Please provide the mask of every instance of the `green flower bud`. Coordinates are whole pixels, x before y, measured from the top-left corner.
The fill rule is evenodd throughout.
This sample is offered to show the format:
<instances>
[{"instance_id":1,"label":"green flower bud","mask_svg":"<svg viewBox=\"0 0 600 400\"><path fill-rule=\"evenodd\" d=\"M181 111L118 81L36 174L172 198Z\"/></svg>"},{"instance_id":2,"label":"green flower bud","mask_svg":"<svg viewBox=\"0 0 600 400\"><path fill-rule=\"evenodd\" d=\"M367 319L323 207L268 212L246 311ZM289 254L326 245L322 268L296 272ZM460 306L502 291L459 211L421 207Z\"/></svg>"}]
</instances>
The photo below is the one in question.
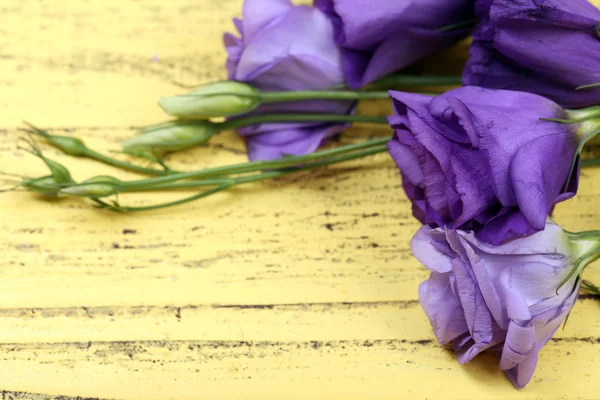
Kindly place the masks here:
<instances>
[{"instance_id":1,"label":"green flower bud","mask_svg":"<svg viewBox=\"0 0 600 400\"><path fill-rule=\"evenodd\" d=\"M51 144L63 152L69 155L74 156L83 156L87 148L86 147L82 140L73 137L65 136L52 135L48 135L46 138Z\"/></svg>"},{"instance_id":2,"label":"green flower bud","mask_svg":"<svg viewBox=\"0 0 600 400\"><path fill-rule=\"evenodd\" d=\"M41 157L49 169L55 182L60 184L61 183L70 183L74 181L68 169L61 164L55 161L42 156Z\"/></svg>"},{"instance_id":3,"label":"green flower bud","mask_svg":"<svg viewBox=\"0 0 600 400\"><path fill-rule=\"evenodd\" d=\"M170 115L188 119L206 119L214 117L224 117L237 115L247 113L255 109L261 104L260 91L254 87L244 83L233 81L218 81L201 87L186 95L165 97L160 98L159 105L166 113Z\"/></svg>"},{"instance_id":4,"label":"green flower bud","mask_svg":"<svg viewBox=\"0 0 600 400\"><path fill-rule=\"evenodd\" d=\"M149 129L143 130L137 135L121 143L122 148L126 152L137 152L141 151L160 152L177 151L187 149L203 143L209 140L212 136L218 132L217 125L208 121L178 121L160 125Z\"/></svg>"},{"instance_id":5,"label":"green flower bud","mask_svg":"<svg viewBox=\"0 0 600 400\"><path fill-rule=\"evenodd\" d=\"M104 175L100 175L88 179L82 182L82 184L105 184L117 186L121 185L121 180L118 179L112 176Z\"/></svg>"},{"instance_id":6,"label":"green flower bud","mask_svg":"<svg viewBox=\"0 0 600 400\"><path fill-rule=\"evenodd\" d=\"M107 176L98 176L76 185L69 186L60 190L60 193L76 196L96 198L109 196L119 192L120 182L115 178Z\"/></svg>"},{"instance_id":7,"label":"green flower bud","mask_svg":"<svg viewBox=\"0 0 600 400\"><path fill-rule=\"evenodd\" d=\"M38 135L46 139L51 144L66 154L74 156L81 156L85 155L87 149L84 143L80 139L67 136L52 135L45 131L27 122L23 123L29 127L26 131L33 134Z\"/></svg>"},{"instance_id":8,"label":"green flower bud","mask_svg":"<svg viewBox=\"0 0 600 400\"><path fill-rule=\"evenodd\" d=\"M47 197L54 198L60 197L60 192L62 185L56 182L53 176L46 176L39 178L27 178L23 179L21 185L29 190L39 193Z\"/></svg>"}]
</instances>

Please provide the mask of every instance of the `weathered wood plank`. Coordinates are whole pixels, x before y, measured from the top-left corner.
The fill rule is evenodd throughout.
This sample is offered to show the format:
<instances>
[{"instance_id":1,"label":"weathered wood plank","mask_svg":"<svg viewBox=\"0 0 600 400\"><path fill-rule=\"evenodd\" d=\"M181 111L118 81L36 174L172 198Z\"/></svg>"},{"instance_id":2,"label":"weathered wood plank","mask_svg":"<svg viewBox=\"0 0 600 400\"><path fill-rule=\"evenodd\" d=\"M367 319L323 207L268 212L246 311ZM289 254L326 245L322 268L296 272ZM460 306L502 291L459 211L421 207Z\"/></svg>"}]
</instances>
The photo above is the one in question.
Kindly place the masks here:
<instances>
[{"instance_id":1,"label":"weathered wood plank","mask_svg":"<svg viewBox=\"0 0 600 400\"><path fill-rule=\"evenodd\" d=\"M598 396L600 305L588 297L582 298L570 317L569 323L543 351L534 381L525 391L515 391L497 368L495 359L486 355L469 366L458 366L451 353L438 347L417 301L417 286L428 274L410 255L408 240L419 225L412 219L395 166L386 155L245 188L174 209L136 215L120 215L92 209L85 201L70 199L53 203L19 191L0 195L0 399L46 399L104 398L108 399L287 398L593 398ZM44 166L15 149L22 118L64 134L76 135L98 150L111 151L137 127L164 119L155 102L160 95L184 92L183 86L225 77L220 39L224 30L233 28L229 17L239 14L241 0L193 0L61 1L5 0L0 11L0 170L34 176L44 174ZM600 227L597 199L600 192L600 170L583 170L579 196L557 207L556 220L572 231ZM207 147L168 157L172 168L193 169L245 160L243 143L230 132L218 137ZM70 167L77 179L116 171L85 160L69 158L45 146L46 154ZM341 142L389 134L386 129L363 126L346 132ZM386 116L390 108L381 102L363 105L362 111ZM592 266L585 276L600 284L600 269ZM134 204L146 204L146 195L129 197ZM449 63L440 62L430 68L438 71ZM117 176L132 179L134 174L116 172Z\"/></svg>"}]
</instances>

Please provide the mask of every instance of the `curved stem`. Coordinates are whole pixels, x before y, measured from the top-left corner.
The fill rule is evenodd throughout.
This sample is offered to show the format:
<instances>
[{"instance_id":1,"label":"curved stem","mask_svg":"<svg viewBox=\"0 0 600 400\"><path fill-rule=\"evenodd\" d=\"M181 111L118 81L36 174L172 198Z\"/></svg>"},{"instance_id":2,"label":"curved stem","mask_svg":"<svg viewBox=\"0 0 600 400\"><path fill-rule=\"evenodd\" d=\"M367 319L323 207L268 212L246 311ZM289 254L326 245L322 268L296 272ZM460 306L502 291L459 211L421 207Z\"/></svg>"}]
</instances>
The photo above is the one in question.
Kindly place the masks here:
<instances>
[{"instance_id":1,"label":"curved stem","mask_svg":"<svg viewBox=\"0 0 600 400\"><path fill-rule=\"evenodd\" d=\"M600 288L595 285L591 282L586 280L582 280L581 285L582 289L583 289L591 294L596 297L600 297Z\"/></svg>"},{"instance_id":2,"label":"curved stem","mask_svg":"<svg viewBox=\"0 0 600 400\"><path fill-rule=\"evenodd\" d=\"M137 207L132 207L112 206L98 199L93 200L105 208L110 208L117 211L130 212L149 211L183 204L200 199L230 188L237 185L271 179L296 173L307 170L351 160L365 157L375 154L387 151L387 146L383 145L379 146L363 151L331 158L306 165L296 168L292 168L280 171L270 171L255 175L228 179L224 179L222 183L213 189L202 192L195 195L178 200L149 206ZM205 184L201 180L196 182L184 182L186 188L194 184L201 186ZM163 190L183 187L176 183L169 186L165 185L161 186ZM149 190L143 188L142 191ZM137 190L128 190L131 191L139 191Z\"/></svg>"},{"instance_id":3,"label":"curved stem","mask_svg":"<svg viewBox=\"0 0 600 400\"><path fill-rule=\"evenodd\" d=\"M195 179L236 174L253 172L272 169L278 169L295 166L305 163L318 161L326 157L335 156L385 144L390 138L386 137L371 140L356 144L342 146L309 154L304 156L291 156L269 161L259 161L215 167L197 171L174 173L165 176L126 182L122 182L122 188L127 191L136 188L148 187L177 181L185 179Z\"/></svg>"},{"instance_id":4,"label":"curved stem","mask_svg":"<svg viewBox=\"0 0 600 400\"><path fill-rule=\"evenodd\" d=\"M116 211L127 212L152 211L153 210L180 205L209 196L218 192L228 189L231 185L223 185L216 188L197 194L193 196L178 200L175 201L148 206L132 207L112 206L104 202L100 201L96 199L96 201L104 206L104 207L112 209Z\"/></svg>"},{"instance_id":5,"label":"curved stem","mask_svg":"<svg viewBox=\"0 0 600 400\"><path fill-rule=\"evenodd\" d=\"M591 84L580 86L575 89L576 91L588 89L598 87L600 87L600 83L593 83L595 84Z\"/></svg>"},{"instance_id":6,"label":"curved stem","mask_svg":"<svg viewBox=\"0 0 600 400\"><path fill-rule=\"evenodd\" d=\"M161 170L152 168L148 168L139 166L123 161L119 160L103 154L99 153L91 149L87 148L84 152L84 157L90 158L112 166L138 173L149 175L153 175L157 176L166 175L174 173L174 171L166 170Z\"/></svg>"}]
</instances>

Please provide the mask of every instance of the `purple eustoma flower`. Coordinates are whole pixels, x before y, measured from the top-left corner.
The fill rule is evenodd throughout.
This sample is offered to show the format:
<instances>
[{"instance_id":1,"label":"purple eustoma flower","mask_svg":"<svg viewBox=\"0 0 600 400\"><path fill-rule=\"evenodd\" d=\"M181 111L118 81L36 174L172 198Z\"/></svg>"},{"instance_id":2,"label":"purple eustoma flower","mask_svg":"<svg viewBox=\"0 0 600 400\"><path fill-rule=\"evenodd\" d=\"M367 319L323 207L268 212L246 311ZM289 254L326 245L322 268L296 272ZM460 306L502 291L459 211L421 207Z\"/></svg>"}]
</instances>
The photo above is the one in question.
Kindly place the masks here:
<instances>
[{"instance_id":1,"label":"purple eustoma flower","mask_svg":"<svg viewBox=\"0 0 600 400\"><path fill-rule=\"evenodd\" d=\"M470 50L470 57L463 74L463 84L492 88L525 91L545 96L565 107L577 108L600 104L600 87L576 90L580 86L600 83L600 39L597 29L600 22L600 10L585 0L479 0L476 4L476 11L482 18L473 35L474 40Z\"/></svg>"},{"instance_id":2,"label":"purple eustoma flower","mask_svg":"<svg viewBox=\"0 0 600 400\"><path fill-rule=\"evenodd\" d=\"M420 302L429 319L435 335L441 345L451 344L460 363L467 363L484 350L501 350L500 367L516 387L523 388L531 379L536 366L540 349L545 345L565 319L576 301L579 288L578 272L585 266L576 264L578 258L584 255L587 249L576 242L572 243L560 227L549 221L544 230L526 238L516 239L504 245L495 246L479 241L472 232L423 226L412 239L411 248L415 257L431 271L429 279L421 284L419 291ZM597 245L597 236L593 244ZM573 270L574 274L567 280Z\"/></svg>"},{"instance_id":3,"label":"purple eustoma flower","mask_svg":"<svg viewBox=\"0 0 600 400\"><path fill-rule=\"evenodd\" d=\"M565 118L565 111L555 103L540 96L528 93L470 87L462 87L435 97L409 93L391 92L396 115L389 118L389 122L396 132L388 147L392 157L400 169L406 194L412 202L414 216L426 225L476 230L479 238L490 243L498 244L510 239L531 234L544 228L546 217L556 203L575 196L578 182L578 170L571 171L578 144L578 125L544 121L539 118Z\"/></svg>"},{"instance_id":4,"label":"purple eustoma flower","mask_svg":"<svg viewBox=\"0 0 600 400\"><path fill-rule=\"evenodd\" d=\"M335 28L335 41L343 49L344 67L347 82L352 88L357 88L409 65L420 59L454 43L469 34L470 28L456 29L444 32L437 31L443 27L467 21L473 17L473 0L314 0L314 5L324 11L332 21Z\"/></svg>"},{"instance_id":5,"label":"purple eustoma flower","mask_svg":"<svg viewBox=\"0 0 600 400\"><path fill-rule=\"evenodd\" d=\"M318 90L344 84L341 52L333 40L333 27L330 21L320 10L306 6L294 6L290 0L245 0L242 12L243 20L235 19L234 23L241 36L225 34L224 41L229 56L227 64L229 79L251 83L265 91ZM345 129L345 124L304 123L300 124L267 124L240 129L239 133L247 137L248 152L250 160L261 160L278 158L287 155L303 155L315 151L323 141ZM282 112L289 113L315 112L330 114L343 114L352 112L353 103L345 101L306 101L290 103L275 103L262 106L253 114Z\"/></svg>"}]
</instances>

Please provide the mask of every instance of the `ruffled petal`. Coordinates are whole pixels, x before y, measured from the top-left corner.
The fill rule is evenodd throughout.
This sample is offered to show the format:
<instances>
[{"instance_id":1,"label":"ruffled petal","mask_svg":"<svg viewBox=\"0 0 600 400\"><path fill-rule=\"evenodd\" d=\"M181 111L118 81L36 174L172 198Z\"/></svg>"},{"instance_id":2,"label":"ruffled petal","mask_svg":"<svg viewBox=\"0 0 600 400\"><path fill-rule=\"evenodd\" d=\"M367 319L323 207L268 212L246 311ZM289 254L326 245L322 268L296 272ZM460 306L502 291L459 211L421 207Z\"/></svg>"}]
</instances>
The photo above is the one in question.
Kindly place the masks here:
<instances>
[{"instance_id":1,"label":"ruffled petal","mask_svg":"<svg viewBox=\"0 0 600 400\"><path fill-rule=\"evenodd\" d=\"M336 125L323 125L318 127L282 129L277 131L258 134L247 137L246 145L250 161L255 161L276 159L289 155L304 155L312 153L321 145L324 140L337 134L346 129L345 125L334 124Z\"/></svg>"},{"instance_id":2,"label":"ruffled petal","mask_svg":"<svg viewBox=\"0 0 600 400\"><path fill-rule=\"evenodd\" d=\"M277 88L281 90L299 90L320 89L343 83L344 79L341 63L341 52L332 39L328 40L324 39L332 36L333 28L326 16L318 10L304 6L297 6L290 9L284 14L278 17L276 21L264 27L255 35L251 41L245 40L245 49L241 57L236 74L236 80L251 81L263 89L270 90ZM284 69L275 69L282 61L286 62Z\"/></svg>"},{"instance_id":3,"label":"ruffled petal","mask_svg":"<svg viewBox=\"0 0 600 400\"><path fill-rule=\"evenodd\" d=\"M509 325L506 338L500 360L500 369L505 370L512 369L522 362L527 358L535 343L535 329L530 323L523 327L516 324L515 322L511 321Z\"/></svg>"},{"instance_id":4,"label":"ruffled petal","mask_svg":"<svg viewBox=\"0 0 600 400\"><path fill-rule=\"evenodd\" d=\"M460 303L451 290L448 279L448 274L440 274L435 272L431 274L429 279L421 284L419 288L419 297L420 303L429 319L438 342L443 345L449 343L458 337L469 332Z\"/></svg>"},{"instance_id":5,"label":"ruffled petal","mask_svg":"<svg viewBox=\"0 0 600 400\"><path fill-rule=\"evenodd\" d=\"M570 172L577 145L576 135L556 134L543 136L532 140L519 150L512 159L510 170L511 183L514 189L520 211L525 217L530 225L536 229L544 229L546 218L563 190Z\"/></svg>"},{"instance_id":6,"label":"ruffled petal","mask_svg":"<svg viewBox=\"0 0 600 400\"><path fill-rule=\"evenodd\" d=\"M267 26L276 19L281 17L287 12L293 8L292 0L245 0L242 10L242 15L243 19L241 24L245 43L248 44ZM238 30L240 29L238 24Z\"/></svg>"},{"instance_id":7,"label":"ruffled petal","mask_svg":"<svg viewBox=\"0 0 600 400\"><path fill-rule=\"evenodd\" d=\"M432 271L439 273L446 273L452 271L452 261L448 254L440 251L439 247L433 246L434 239L432 236L432 228L423 225L416 233L411 240L410 244L411 250L416 259L420 262L427 268Z\"/></svg>"}]
</instances>

